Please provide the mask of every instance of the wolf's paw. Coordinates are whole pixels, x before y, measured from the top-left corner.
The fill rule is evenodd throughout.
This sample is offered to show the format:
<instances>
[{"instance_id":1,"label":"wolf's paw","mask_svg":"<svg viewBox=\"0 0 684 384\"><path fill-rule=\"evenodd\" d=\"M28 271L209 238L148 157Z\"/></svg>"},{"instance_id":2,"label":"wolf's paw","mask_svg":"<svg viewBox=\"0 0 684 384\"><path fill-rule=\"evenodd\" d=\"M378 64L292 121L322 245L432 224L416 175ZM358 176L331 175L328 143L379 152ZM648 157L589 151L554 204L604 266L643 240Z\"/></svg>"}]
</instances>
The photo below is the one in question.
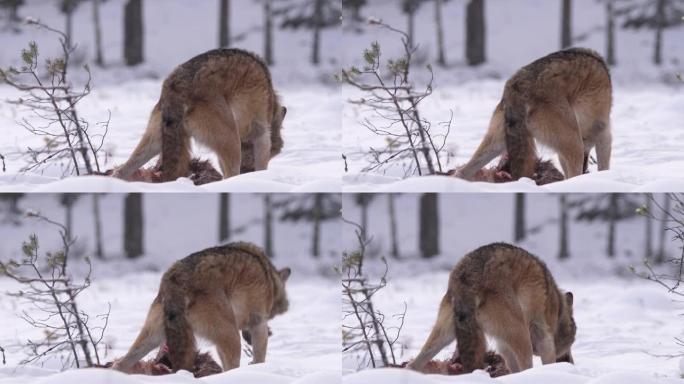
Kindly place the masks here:
<instances>
[{"instance_id":1,"label":"wolf's paw","mask_svg":"<svg viewBox=\"0 0 684 384\"><path fill-rule=\"evenodd\" d=\"M457 168L448 172L447 174L450 176L458 178L465 179L465 177L462 172L462 168Z\"/></svg>"},{"instance_id":2,"label":"wolf's paw","mask_svg":"<svg viewBox=\"0 0 684 384\"><path fill-rule=\"evenodd\" d=\"M108 174L112 177L120 179L125 179L125 178L122 174L120 168L114 168L113 170L109 170L104 174Z\"/></svg>"}]
</instances>

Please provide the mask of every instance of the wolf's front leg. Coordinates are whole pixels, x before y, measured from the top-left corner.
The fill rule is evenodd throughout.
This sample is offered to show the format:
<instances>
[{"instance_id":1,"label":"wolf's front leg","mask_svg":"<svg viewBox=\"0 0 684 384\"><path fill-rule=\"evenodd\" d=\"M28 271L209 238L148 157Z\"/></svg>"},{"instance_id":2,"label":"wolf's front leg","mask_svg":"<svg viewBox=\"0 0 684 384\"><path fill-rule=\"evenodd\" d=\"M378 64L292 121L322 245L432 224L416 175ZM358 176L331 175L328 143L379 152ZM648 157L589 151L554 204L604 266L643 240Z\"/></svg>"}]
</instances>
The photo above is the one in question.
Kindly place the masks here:
<instances>
[{"instance_id":1,"label":"wolf's front leg","mask_svg":"<svg viewBox=\"0 0 684 384\"><path fill-rule=\"evenodd\" d=\"M267 130L253 141L253 149L254 165L255 171L266 170L271 157L271 146L272 146L270 134Z\"/></svg>"},{"instance_id":2,"label":"wolf's front leg","mask_svg":"<svg viewBox=\"0 0 684 384\"><path fill-rule=\"evenodd\" d=\"M266 360L265 359L268 341L269 329L266 320L253 326L250 326L249 331L251 335L251 340L253 348L253 359L251 364L262 363Z\"/></svg>"},{"instance_id":3,"label":"wolf's front leg","mask_svg":"<svg viewBox=\"0 0 684 384\"><path fill-rule=\"evenodd\" d=\"M146 320L140 333L129 350L126 355L114 364L113 368L123 372L129 372L137 362L155 348L159 347L164 340L164 331L161 302L159 299L155 299L149 310Z\"/></svg>"},{"instance_id":4,"label":"wolf's front leg","mask_svg":"<svg viewBox=\"0 0 684 384\"><path fill-rule=\"evenodd\" d=\"M479 170L496 157L504 153L506 149L505 141L503 112L498 106L491 119L489 127L483 139L477 149L469 161L455 172L454 176L468 180L471 180Z\"/></svg>"},{"instance_id":5,"label":"wolf's front leg","mask_svg":"<svg viewBox=\"0 0 684 384\"><path fill-rule=\"evenodd\" d=\"M161 133L161 115L158 106L155 106L150 117L147 128L135 149L127 161L122 165L113 171L113 176L122 179L126 180L146 163L161 152L162 148Z\"/></svg>"}]
</instances>

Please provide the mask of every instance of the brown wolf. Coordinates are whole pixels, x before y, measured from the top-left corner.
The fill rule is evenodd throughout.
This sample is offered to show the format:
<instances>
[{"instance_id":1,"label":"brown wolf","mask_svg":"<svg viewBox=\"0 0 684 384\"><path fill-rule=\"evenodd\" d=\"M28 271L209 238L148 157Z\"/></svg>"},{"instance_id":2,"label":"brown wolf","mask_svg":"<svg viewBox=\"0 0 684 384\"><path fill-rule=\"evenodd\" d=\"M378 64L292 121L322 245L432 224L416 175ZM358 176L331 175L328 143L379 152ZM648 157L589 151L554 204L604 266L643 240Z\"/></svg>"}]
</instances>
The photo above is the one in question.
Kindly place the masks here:
<instances>
[{"instance_id":1,"label":"brown wolf","mask_svg":"<svg viewBox=\"0 0 684 384\"><path fill-rule=\"evenodd\" d=\"M114 368L127 372L147 353L165 343L168 347L168 356L173 370L191 370L197 355L195 334L207 339L216 345L224 370L239 367L241 349L240 330L248 334L254 352L253 363L260 363L265 361L269 331L267 320L285 312L289 307L284 285L292 271L288 268L277 271L261 248L249 243L238 242L211 248L192 254L177 262L163 275L158 294L151 306L141 332L125 356L115 364Z\"/></svg>"},{"instance_id":2,"label":"brown wolf","mask_svg":"<svg viewBox=\"0 0 684 384\"><path fill-rule=\"evenodd\" d=\"M588 49L572 48L550 54L522 68L509 79L505 86L502 99L495 110L484 138L470 161L457 172L456 176L471 180L479 170L493 159L507 151L510 159L513 180L523 177L533 177L536 160L535 139L548 146L557 152L566 179L586 172L590 151L596 146L598 170L608 170L610 165L611 145L610 113L612 102L612 89L609 71L602 57L597 53Z\"/></svg>"},{"instance_id":3,"label":"brown wolf","mask_svg":"<svg viewBox=\"0 0 684 384\"><path fill-rule=\"evenodd\" d=\"M485 334L493 338L510 371L516 372L532 367L532 354L540 355L544 364L562 361L572 362L571 346L575 338L576 328L573 316L573 297L570 292L562 293L544 263L523 249L505 243L495 243L481 247L465 256L454 268L450 274L448 288L441 302L436 323L418 356L408 366L419 371L438 352L456 339L458 351L465 373L484 368L484 357L486 350Z\"/></svg>"},{"instance_id":4,"label":"brown wolf","mask_svg":"<svg viewBox=\"0 0 684 384\"><path fill-rule=\"evenodd\" d=\"M281 134L282 123L287 111L281 104L274 90L268 68L258 56L247 51L236 49L216 49L199 55L177 67L164 82L160 98L152 111L145 133L130 158L115 171L115 176L126 179L154 156L161 153L162 180L167 181L187 176L191 156L190 151L190 137L216 152L224 178L240 174L241 165L250 170L265 170L271 158L279 153L283 145ZM250 164L242 164L245 149L245 162Z\"/></svg>"}]
</instances>

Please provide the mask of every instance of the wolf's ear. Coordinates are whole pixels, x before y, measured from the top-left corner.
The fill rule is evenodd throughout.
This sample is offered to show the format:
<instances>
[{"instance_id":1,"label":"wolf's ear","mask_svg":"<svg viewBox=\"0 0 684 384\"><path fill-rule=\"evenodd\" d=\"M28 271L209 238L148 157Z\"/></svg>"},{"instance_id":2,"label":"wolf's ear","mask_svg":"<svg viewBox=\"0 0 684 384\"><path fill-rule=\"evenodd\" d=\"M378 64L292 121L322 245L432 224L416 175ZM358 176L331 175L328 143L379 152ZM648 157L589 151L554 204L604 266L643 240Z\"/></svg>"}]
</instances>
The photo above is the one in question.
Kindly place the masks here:
<instances>
[{"instance_id":1,"label":"wolf's ear","mask_svg":"<svg viewBox=\"0 0 684 384\"><path fill-rule=\"evenodd\" d=\"M281 115L283 119L286 116L287 112L287 108L283 106L281 106Z\"/></svg>"},{"instance_id":2,"label":"wolf's ear","mask_svg":"<svg viewBox=\"0 0 684 384\"><path fill-rule=\"evenodd\" d=\"M278 271L278 272L283 283L286 282L291 274L291 269L288 267L285 268Z\"/></svg>"},{"instance_id":3,"label":"wolf's ear","mask_svg":"<svg viewBox=\"0 0 684 384\"><path fill-rule=\"evenodd\" d=\"M574 301L574 297L572 293L573 292L566 292L565 295L566 301L569 306L572 306Z\"/></svg>"}]
</instances>

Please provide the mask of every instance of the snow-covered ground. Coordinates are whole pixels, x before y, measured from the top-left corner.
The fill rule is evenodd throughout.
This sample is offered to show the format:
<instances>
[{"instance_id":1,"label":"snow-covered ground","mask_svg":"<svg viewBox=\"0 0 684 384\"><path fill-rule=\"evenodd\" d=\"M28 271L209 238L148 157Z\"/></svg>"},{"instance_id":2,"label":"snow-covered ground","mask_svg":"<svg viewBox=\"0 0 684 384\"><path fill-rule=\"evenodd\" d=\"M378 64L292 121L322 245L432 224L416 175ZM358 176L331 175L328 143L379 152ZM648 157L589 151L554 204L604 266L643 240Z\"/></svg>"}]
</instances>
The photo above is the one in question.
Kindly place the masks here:
<instances>
[{"instance_id":1,"label":"snow-covered ground","mask_svg":"<svg viewBox=\"0 0 684 384\"><path fill-rule=\"evenodd\" d=\"M666 31L663 38L664 64L660 68L650 64L654 32L617 29L616 48L617 66L611 69L614 99L612 115L613 147L610 170L598 173L595 165L590 167L590 174L539 188L530 180L495 185L490 183L473 183L448 177L406 178L401 164L379 171L361 172L370 162L363 154L372 146L385 147L385 139L372 133L360 124L367 118L378 122L367 109L346 103L343 115L344 139L343 151L348 156L349 171L343 177L344 191L408 192L565 191L600 191L611 192L679 190L684 184L684 154L677 145L684 137L684 84L676 80L676 74L684 72L684 27L680 26ZM560 32L560 2L530 0L513 2L497 0L486 3L487 35L486 39L487 63L475 69L464 65L464 2L445 2L445 33L448 67L434 66L435 78L433 94L420 104L421 115L433 123L433 131L442 122L448 121L453 111L451 130L445 150L451 155L441 158L446 170L467 163L482 139L494 108L500 100L505 81L520 67L559 48ZM585 35L574 44L604 52L604 31L605 13L602 3L587 0L573 2L573 29L576 36ZM378 40L385 60L399 54L398 40L395 35L376 27L365 26L362 34L346 33L342 59L345 66L361 65L363 49ZM419 61L412 72L417 85L424 84L426 77L423 67L425 58L435 57L435 37L432 5L425 5L420 8L416 16L416 37ZM374 16L399 28L405 28L406 19L395 2L378 0L364 10L365 16ZM347 86L342 91L344 99L355 98L361 95ZM556 154L548 148L540 148L542 158L556 159Z\"/></svg>"},{"instance_id":2,"label":"snow-covered ground","mask_svg":"<svg viewBox=\"0 0 684 384\"><path fill-rule=\"evenodd\" d=\"M6 155L7 171L0 173L0 191L74 191L214 191L327 192L340 191L343 165L340 155L342 101L332 76L338 66L338 42L341 32L339 28L325 29L321 36L323 47L320 67L309 64L312 36L309 30L283 30L277 28L274 35L274 65L271 69L274 85L288 111L283 127L284 147L282 152L270 162L268 170L236 177L196 188L187 178L161 185L141 183L127 183L95 177L65 178L57 167L37 172L19 173L25 162L14 154L42 142L17 124L24 118L35 121L30 112L4 102L20 95L6 85L0 85L0 153ZM103 147L107 154L103 168L109 169L126 161L144 131L149 114L159 97L162 81L176 66L196 55L216 47L218 28L218 3L208 1L198 2L185 0L144 2L144 42L145 62L133 69L123 65L123 0L115 0L102 3L103 48L106 68L99 68L91 63L94 51L90 4L80 4L74 15L74 39L78 48L73 56L76 62L89 63L93 73L93 93L79 105L79 113L92 124L106 120L109 110L111 114L109 131ZM231 25L234 46L261 54L263 43L261 3L241 1L232 4ZM0 34L0 66L18 65L21 50L33 39L38 43L41 59L54 56L59 52L54 36L29 26L21 26L21 33L11 33L8 29ZM64 24L64 16L58 12L57 4L51 1L30 0L20 10L21 17L32 16L60 29ZM195 155L214 160L214 155L205 149L195 148ZM70 75L77 83L85 77L82 70L73 68Z\"/></svg>"}]
</instances>

